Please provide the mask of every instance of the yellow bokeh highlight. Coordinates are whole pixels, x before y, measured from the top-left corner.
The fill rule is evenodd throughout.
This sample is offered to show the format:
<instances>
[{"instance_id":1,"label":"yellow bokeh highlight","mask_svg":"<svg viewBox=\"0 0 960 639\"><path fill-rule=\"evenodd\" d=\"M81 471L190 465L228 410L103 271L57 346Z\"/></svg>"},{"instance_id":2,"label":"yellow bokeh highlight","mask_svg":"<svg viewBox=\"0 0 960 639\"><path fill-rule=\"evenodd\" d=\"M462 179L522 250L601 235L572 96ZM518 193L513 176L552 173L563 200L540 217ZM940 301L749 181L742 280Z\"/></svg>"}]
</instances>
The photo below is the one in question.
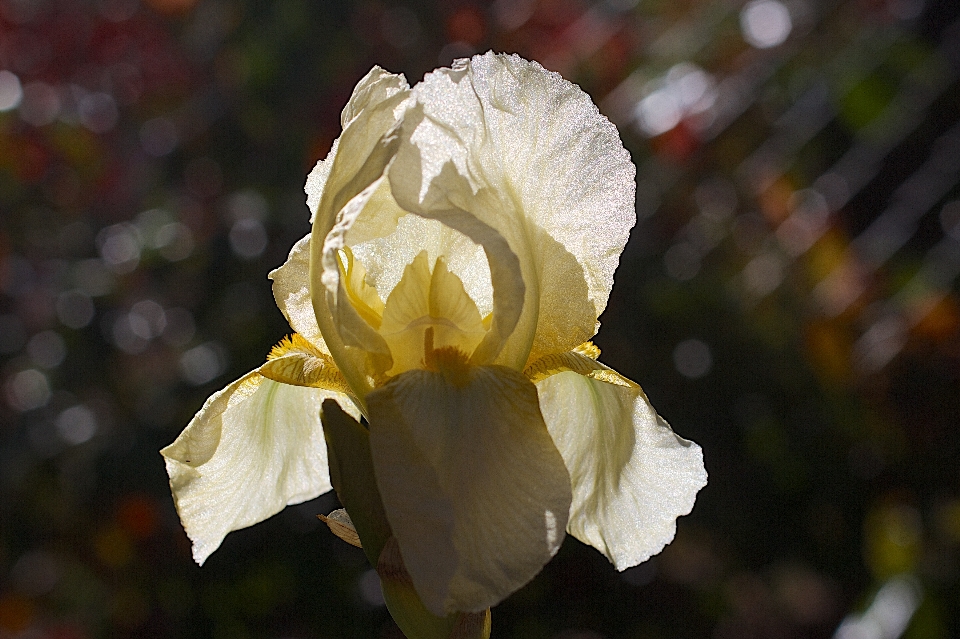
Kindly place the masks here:
<instances>
[{"instance_id":1,"label":"yellow bokeh highlight","mask_svg":"<svg viewBox=\"0 0 960 639\"><path fill-rule=\"evenodd\" d=\"M912 506L900 503L882 505L873 509L867 516L865 522L865 561L875 578L884 580L896 575L912 572L916 569L923 548L923 530L920 512Z\"/></svg>"}]
</instances>

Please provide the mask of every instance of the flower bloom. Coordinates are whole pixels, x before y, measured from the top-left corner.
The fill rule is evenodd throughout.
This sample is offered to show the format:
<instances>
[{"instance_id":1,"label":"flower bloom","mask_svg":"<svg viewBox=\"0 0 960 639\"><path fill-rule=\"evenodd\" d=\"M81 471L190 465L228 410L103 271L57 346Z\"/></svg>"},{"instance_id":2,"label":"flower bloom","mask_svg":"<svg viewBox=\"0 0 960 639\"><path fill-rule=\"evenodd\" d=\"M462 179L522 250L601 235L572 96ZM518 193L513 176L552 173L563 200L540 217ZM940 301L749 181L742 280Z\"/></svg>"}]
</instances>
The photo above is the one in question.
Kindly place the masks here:
<instances>
[{"instance_id":1,"label":"flower bloom","mask_svg":"<svg viewBox=\"0 0 960 639\"><path fill-rule=\"evenodd\" d=\"M700 447L675 435L653 409L639 386L597 361L599 350L588 341L596 333L623 246L634 223L635 169L615 129L578 87L520 57L488 53L433 72L411 89L403 77L375 68L360 81L342 115L343 133L306 181L307 200L313 231L294 246L286 263L271 274L275 298L296 334L276 346L265 364L211 397L178 439L163 451L177 507L200 564L215 550L227 533L265 519L288 505L311 499L331 488L320 415L321 402L331 398L355 418L366 417L373 468L384 511L417 594L433 614L485 610L528 582L557 551L566 532L601 551L620 571L646 560L674 538L677 517L688 513L706 480Z\"/></svg>"}]
</instances>

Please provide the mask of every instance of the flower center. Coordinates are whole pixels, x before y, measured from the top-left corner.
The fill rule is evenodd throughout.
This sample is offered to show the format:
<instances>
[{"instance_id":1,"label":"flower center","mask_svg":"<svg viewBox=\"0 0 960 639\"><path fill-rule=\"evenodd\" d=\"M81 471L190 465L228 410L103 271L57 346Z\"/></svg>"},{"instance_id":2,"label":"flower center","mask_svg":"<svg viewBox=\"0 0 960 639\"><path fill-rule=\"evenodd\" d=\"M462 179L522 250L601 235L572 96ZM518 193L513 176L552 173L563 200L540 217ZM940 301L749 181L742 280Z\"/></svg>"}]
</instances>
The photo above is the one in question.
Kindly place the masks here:
<instances>
[{"instance_id":1,"label":"flower center","mask_svg":"<svg viewBox=\"0 0 960 639\"><path fill-rule=\"evenodd\" d=\"M450 382L458 385L467 383L470 356L483 339L489 327L489 322L484 322L474 301L466 291L460 278L449 270L443 257L438 257L431 268L427 252L422 250L405 269L400 280L383 304L374 288L365 281L365 272L361 264L353 259L352 252L346 252L341 260L341 269L350 302L360 314L386 341L394 363L385 376L391 377L412 369L425 369L443 373Z\"/></svg>"},{"instance_id":2,"label":"flower center","mask_svg":"<svg viewBox=\"0 0 960 639\"><path fill-rule=\"evenodd\" d=\"M469 355L454 346L447 346L435 349L433 344L434 334L433 327L428 327L424 332L424 354L423 367L429 371L442 373L448 382L458 388L462 388L468 385L470 380L470 373Z\"/></svg>"}]
</instances>

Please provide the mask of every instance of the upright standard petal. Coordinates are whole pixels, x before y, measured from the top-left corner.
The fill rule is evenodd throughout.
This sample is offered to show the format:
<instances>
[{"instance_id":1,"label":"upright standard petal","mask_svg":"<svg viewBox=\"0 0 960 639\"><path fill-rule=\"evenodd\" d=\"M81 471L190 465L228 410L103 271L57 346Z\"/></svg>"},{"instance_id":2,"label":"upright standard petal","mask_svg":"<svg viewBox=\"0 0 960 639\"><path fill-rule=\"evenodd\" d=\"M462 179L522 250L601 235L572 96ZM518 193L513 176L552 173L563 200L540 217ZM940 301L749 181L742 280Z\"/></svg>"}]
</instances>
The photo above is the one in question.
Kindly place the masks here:
<instances>
[{"instance_id":1,"label":"upright standard petal","mask_svg":"<svg viewBox=\"0 0 960 639\"><path fill-rule=\"evenodd\" d=\"M329 353L318 326L310 294L309 267L311 236L308 234L293 246L285 263L269 273L268 277L273 281L273 292L276 303L294 331L305 338L325 353Z\"/></svg>"},{"instance_id":2,"label":"upright standard petal","mask_svg":"<svg viewBox=\"0 0 960 639\"><path fill-rule=\"evenodd\" d=\"M319 415L323 399L334 398L347 411L356 416L358 412L346 395L327 390L279 383L253 371L211 396L174 443L162 450L176 506L184 527L193 544L193 557L200 565L218 547L227 533L265 520L289 505L309 500L331 489L326 450Z\"/></svg>"},{"instance_id":3,"label":"upright standard petal","mask_svg":"<svg viewBox=\"0 0 960 639\"><path fill-rule=\"evenodd\" d=\"M677 517L690 513L697 493L707 482L700 446L675 435L668 425L654 410L639 386L609 369L578 354L570 353L570 358L584 360L573 366L586 374L569 370L546 377L536 384L545 421L570 473L573 487L573 496L567 532L601 551L620 570L637 565L660 551L675 535Z\"/></svg>"},{"instance_id":4,"label":"upright standard petal","mask_svg":"<svg viewBox=\"0 0 960 639\"><path fill-rule=\"evenodd\" d=\"M605 118L582 90L562 77L518 56L487 53L428 74L412 91L426 112L424 122L410 139L423 151L425 180L429 181L450 160L460 173L472 180L476 189L484 185L501 194L512 206L501 207L482 219L504 235L523 261L529 256L534 265L524 265L527 300L516 339L521 339L525 322L537 324L530 359L571 349L595 334L597 317L604 310L620 255L635 220L635 169L614 125Z\"/></svg>"},{"instance_id":5,"label":"upright standard petal","mask_svg":"<svg viewBox=\"0 0 960 639\"><path fill-rule=\"evenodd\" d=\"M345 236L365 205L376 193L384 172L396 150L397 138L390 133L397 125L397 112L407 98L408 90L405 78L374 68L358 85L343 115L344 129L337 146L336 155L325 160L316 179L307 179L308 201L317 201L310 243L310 290L316 318L325 341L344 376L360 402L373 385L372 376L390 367L389 349L376 332L352 307L340 276L340 251L347 246Z\"/></svg>"},{"instance_id":6,"label":"upright standard petal","mask_svg":"<svg viewBox=\"0 0 960 639\"><path fill-rule=\"evenodd\" d=\"M384 507L417 592L430 612L440 617L457 610L478 612L502 600L534 577L561 545L571 498L569 475L540 415L535 387L517 371L498 366L468 366L465 355L437 350L437 371L410 370L368 395L371 452Z\"/></svg>"},{"instance_id":7,"label":"upright standard petal","mask_svg":"<svg viewBox=\"0 0 960 639\"><path fill-rule=\"evenodd\" d=\"M459 278L448 270L442 257L438 258L431 271L426 251L422 251L407 267L404 276L388 297L380 331L390 347L395 367L388 375L395 375L410 369L422 367L427 355L425 348L425 331L431 331L431 348L454 347L466 354L471 354L483 338L485 332L480 314L471 298L467 295Z\"/></svg>"},{"instance_id":8,"label":"upright standard petal","mask_svg":"<svg viewBox=\"0 0 960 639\"><path fill-rule=\"evenodd\" d=\"M490 274L493 306L490 328L470 359L474 364L501 363L521 370L527 360L534 333L532 325L528 323L524 330L518 331L518 323L523 315L529 313L525 305L527 300L524 271L530 269L528 253L515 253L506 237L483 220L491 216L491 211L508 206L491 188L474 192L467 179L459 173L454 163L449 161L426 183L423 171L423 155L418 147L405 142L401 144L388 172L391 188L398 204L406 210L428 219L436 220L466 236L482 247L486 256ZM417 130L422 119L422 110L419 105L409 110L400 133L404 142ZM519 333L519 346L507 353L503 352L509 340Z\"/></svg>"}]
</instances>

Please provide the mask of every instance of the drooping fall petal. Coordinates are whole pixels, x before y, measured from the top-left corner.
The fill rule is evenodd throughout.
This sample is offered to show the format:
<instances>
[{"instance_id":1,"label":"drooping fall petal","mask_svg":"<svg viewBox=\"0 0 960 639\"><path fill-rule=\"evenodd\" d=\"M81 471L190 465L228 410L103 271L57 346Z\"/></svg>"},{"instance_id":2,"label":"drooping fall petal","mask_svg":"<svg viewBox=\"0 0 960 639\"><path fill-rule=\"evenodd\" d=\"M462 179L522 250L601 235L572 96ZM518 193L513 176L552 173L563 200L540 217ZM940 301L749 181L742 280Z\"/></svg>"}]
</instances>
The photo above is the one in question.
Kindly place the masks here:
<instances>
[{"instance_id":1,"label":"drooping fall petal","mask_svg":"<svg viewBox=\"0 0 960 639\"><path fill-rule=\"evenodd\" d=\"M701 447L676 435L652 407L640 387L608 368L576 353L570 353L568 358L580 372L568 370L544 378L536 384L545 421L570 473L574 491L567 532L599 550L620 570L636 565L659 552L675 535L677 517L690 513L697 493L706 483Z\"/></svg>"},{"instance_id":2,"label":"drooping fall petal","mask_svg":"<svg viewBox=\"0 0 960 639\"><path fill-rule=\"evenodd\" d=\"M288 506L314 498L331 489L326 451L319 415L323 399L334 398L351 414L357 415L358 411L344 394L323 389L277 383L254 370L211 396L175 442L162 450L176 506L184 527L193 544L193 557L200 565L218 547L227 533L262 521Z\"/></svg>"},{"instance_id":3,"label":"drooping fall petal","mask_svg":"<svg viewBox=\"0 0 960 639\"><path fill-rule=\"evenodd\" d=\"M498 366L469 366L464 357L440 363L438 371L414 370L402 374L367 396L370 413L370 441L377 481L390 524L415 587L428 610L439 616L455 611L480 611L497 603L530 580L555 553L562 540L570 503L570 478L539 412L535 387L518 372Z\"/></svg>"}]
</instances>

